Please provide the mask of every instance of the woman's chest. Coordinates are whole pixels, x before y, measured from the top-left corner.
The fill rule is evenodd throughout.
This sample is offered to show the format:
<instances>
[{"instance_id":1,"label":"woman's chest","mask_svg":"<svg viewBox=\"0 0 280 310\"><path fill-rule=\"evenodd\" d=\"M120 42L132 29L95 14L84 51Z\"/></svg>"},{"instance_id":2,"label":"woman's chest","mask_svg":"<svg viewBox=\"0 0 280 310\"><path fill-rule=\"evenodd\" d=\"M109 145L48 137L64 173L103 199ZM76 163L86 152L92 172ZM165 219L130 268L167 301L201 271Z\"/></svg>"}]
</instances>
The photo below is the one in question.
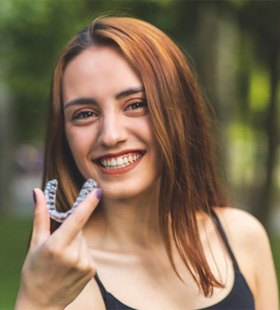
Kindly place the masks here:
<instances>
[{"instance_id":1,"label":"woman's chest","mask_svg":"<svg viewBox=\"0 0 280 310\"><path fill-rule=\"evenodd\" d=\"M183 265L179 260L175 258L176 267L178 272L182 278L182 280L178 277L164 253L159 254L157 250L156 254L146 253L146 255L125 255L114 253L96 253L94 258L96 262L98 277L100 283L98 283L100 291L103 295L103 300L107 298L119 305L123 304L133 309L199 309L216 303L220 301L228 295L231 289L234 278L232 267L229 262L227 266L227 273L224 289L215 289L212 298L207 298L201 293L194 280L191 274ZM83 300L89 300L90 290L83 292ZM119 308L122 309L130 309L128 308Z\"/></svg>"}]
</instances>

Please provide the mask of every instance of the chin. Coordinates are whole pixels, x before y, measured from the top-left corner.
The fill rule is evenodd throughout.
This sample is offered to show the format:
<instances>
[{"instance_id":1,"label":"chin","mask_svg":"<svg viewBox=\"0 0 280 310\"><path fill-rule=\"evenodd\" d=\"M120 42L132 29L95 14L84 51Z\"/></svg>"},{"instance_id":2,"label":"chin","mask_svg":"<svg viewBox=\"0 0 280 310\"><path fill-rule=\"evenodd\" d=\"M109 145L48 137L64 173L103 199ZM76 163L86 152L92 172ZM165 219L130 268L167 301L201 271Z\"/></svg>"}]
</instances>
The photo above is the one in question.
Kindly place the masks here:
<instances>
[{"instance_id":1,"label":"chin","mask_svg":"<svg viewBox=\"0 0 280 310\"><path fill-rule=\"evenodd\" d=\"M110 188L104 187L103 190L103 196L111 200L122 200L131 199L135 197L137 197L142 194L142 192L139 188L138 190L135 188L117 188L119 187Z\"/></svg>"},{"instance_id":2,"label":"chin","mask_svg":"<svg viewBox=\"0 0 280 310\"><path fill-rule=\"evenodd\" d=\"M137 199L142 198L146 199L147 197L151 197L151 199L153 195L157 193L157 191L159 184L158 179L156 179L143 185L139 182L135 183L131 181L129 185L121 184L113 184L109 186L104 185L103 188L101 184L101 186L103 190L103 196L111 200L118 200Z\"/></svg>"}]
</instances>

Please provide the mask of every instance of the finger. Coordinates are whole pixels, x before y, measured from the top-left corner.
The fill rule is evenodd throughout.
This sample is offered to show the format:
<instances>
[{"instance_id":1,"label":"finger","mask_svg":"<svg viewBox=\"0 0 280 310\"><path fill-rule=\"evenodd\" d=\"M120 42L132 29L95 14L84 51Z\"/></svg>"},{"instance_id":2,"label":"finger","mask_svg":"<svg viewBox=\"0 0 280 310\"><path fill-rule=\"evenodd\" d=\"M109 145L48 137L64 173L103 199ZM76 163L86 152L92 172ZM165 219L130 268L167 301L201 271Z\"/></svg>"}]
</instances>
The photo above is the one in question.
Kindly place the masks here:
<instances>
[{"instance_id":1,"label":"finger","mask_svg":"<svg viewBox=\"0 0 280 310\"><path fill-rule=\"evenodd\" d=\"M103 191L99 188L95 188L86 198L75 210L53 234L52 238L60 240L61 246L65 246L72 242L75 237L81 232L84 226L93 212L97 206L100 200Z\"/></svg>"},{"instance_id":2,"label":"finger","mask_svg":"<svg viewBox=\"0 0 280 310\"><path fill-rule=\"evenodd\" d=\"M33 191L34 203L34 209L33 228L31 240L31 244L36 244L44 242L50 235L50 220L47 207L45 198L43 193L39 188L35 188Z\"/></svg>"},{"instance_id":3,"label":"finger","mask_svg":"<svg viewBox=\"0 0 280 310\"><path fill-rule=\"evenodd\" d=\"M76 268L84 273L91 272L95 272L95 265L89 249L88 245L82 232L79 232L76 237L75 237L71 243L65 250L65 253L67 250L68 257L76 267Z\"/></svg>"}]
</instances>

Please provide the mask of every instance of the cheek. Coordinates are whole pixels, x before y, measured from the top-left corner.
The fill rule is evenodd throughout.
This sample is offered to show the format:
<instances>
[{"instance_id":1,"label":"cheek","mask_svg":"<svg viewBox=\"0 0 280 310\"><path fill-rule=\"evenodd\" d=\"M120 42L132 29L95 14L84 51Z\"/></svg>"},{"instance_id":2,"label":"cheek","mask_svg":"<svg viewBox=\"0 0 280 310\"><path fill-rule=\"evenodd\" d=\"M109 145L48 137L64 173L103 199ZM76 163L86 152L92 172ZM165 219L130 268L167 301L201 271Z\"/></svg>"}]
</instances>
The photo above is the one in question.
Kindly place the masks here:
<instances>
[{"instance_id":1,"label":"cheek","mask_svg":"<svg viewBox=\"0 0 280 310\"><path fill-rule=\"evenodd\" d=\"M142 135L143 133L143 137L146 141L146 142L153 151L154 152L158 155L159 153L159 147L155 134L154 129L150 120L148 119L146 123L138 126L141 130Z\"/></svg>"},{"instance_id":2,"label":"cheek","mask_svg":"<svg viewBox=\"0 0 280 310\"><path fill-rule=\"evenodd\" d=\"M152 158L154 162L153 164L158 171L159 175L162 164L162 152L160 151L160 147L156 138L154 129L151 123L152 122L149 122L146 127L146 138L152 152Z\"/></svg>"},{"instance_id":3,"label":"cheek","mask_svg":"<svg viewBox=\"0 0 280 310\"><path fill-rule=\"evenodd\" d=\"M67 141L74 158L76 162L78 162L82 159L81 156L85 155L89 149L90 145L89 138L82 130L75 130L66 126L65 130Z\"/></svg>"},{"instance_id":4,"label":"cheek","mask_svg":"<svg viewBox=\"0 0 280 310\"><path fill-rule=\"evenodd\" d=\"M143 122L137 126L139 135L141 140L145 141L145 143L148 147L148 148L151 153L151 157L150 158L152 162L151 163L156 170L157 170L158 174L160 173L160 169L162 162L162 156L161 154L159 145L157 141L153 127L153 126L150 120L149 119L145 122Z\"/></svg>"},{"instance_id":5,"label":"cheek","mask_svg":"<svg viewBox=\"0 0 280 310\"><path fill-rule=\"evenodd\" d=\"M156 144L156 139L154 133L154 129L149 116L148 115L145 117L137 119L133 119L131 124L131 128L133 128L135 134L137 135L148 144L151 145Z\"/></svg>"}]
</instances>

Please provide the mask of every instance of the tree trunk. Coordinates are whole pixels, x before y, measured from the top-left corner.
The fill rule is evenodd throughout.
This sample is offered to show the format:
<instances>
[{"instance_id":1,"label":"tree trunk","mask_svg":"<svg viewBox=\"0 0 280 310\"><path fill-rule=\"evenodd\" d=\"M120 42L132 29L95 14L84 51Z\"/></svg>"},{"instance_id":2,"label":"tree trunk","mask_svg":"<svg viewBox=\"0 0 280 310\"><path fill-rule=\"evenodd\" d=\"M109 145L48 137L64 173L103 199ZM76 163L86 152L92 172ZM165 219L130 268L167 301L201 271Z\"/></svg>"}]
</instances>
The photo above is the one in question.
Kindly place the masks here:
<instances>
[{"instance_id":1,"label":"tree trunk","mask_svg":"<svg viewBox=\"0 0 280 310\"><path fill-rule=\"evenodd\" d=\"M10 117L11 115L10 110L11 112L10 106L11 104L8 91L7 90L4 83L2 82L0 76L0 119L1 117L0 126L0 213L8 212L11 208L11 187L13 171L13 154L12 150L13 144L13 130L12 121Z\"/></svg>"},{"instance_id":2,"label":"tree trunk","mask_svg":"<svg viewBox=\"0 0 280 310\"><path fill-rule=\"evenodd\" d=\"M279 45L274 44L272 47L270 56L268 60L270 77L270 98L268 110L267 119L265 125L265 131L267 138L268 143L267 148L266 168L265 166L266 173L260 201L256 209L256 216L261 220L264 225L268 230L270 229L269 224L271 214L273 209L274 187L274 173L276 166L277 161L276 157L276 153L279 142L279 126L277 104L277 88L279 80Z\"/></svg>"}]
</instances>

